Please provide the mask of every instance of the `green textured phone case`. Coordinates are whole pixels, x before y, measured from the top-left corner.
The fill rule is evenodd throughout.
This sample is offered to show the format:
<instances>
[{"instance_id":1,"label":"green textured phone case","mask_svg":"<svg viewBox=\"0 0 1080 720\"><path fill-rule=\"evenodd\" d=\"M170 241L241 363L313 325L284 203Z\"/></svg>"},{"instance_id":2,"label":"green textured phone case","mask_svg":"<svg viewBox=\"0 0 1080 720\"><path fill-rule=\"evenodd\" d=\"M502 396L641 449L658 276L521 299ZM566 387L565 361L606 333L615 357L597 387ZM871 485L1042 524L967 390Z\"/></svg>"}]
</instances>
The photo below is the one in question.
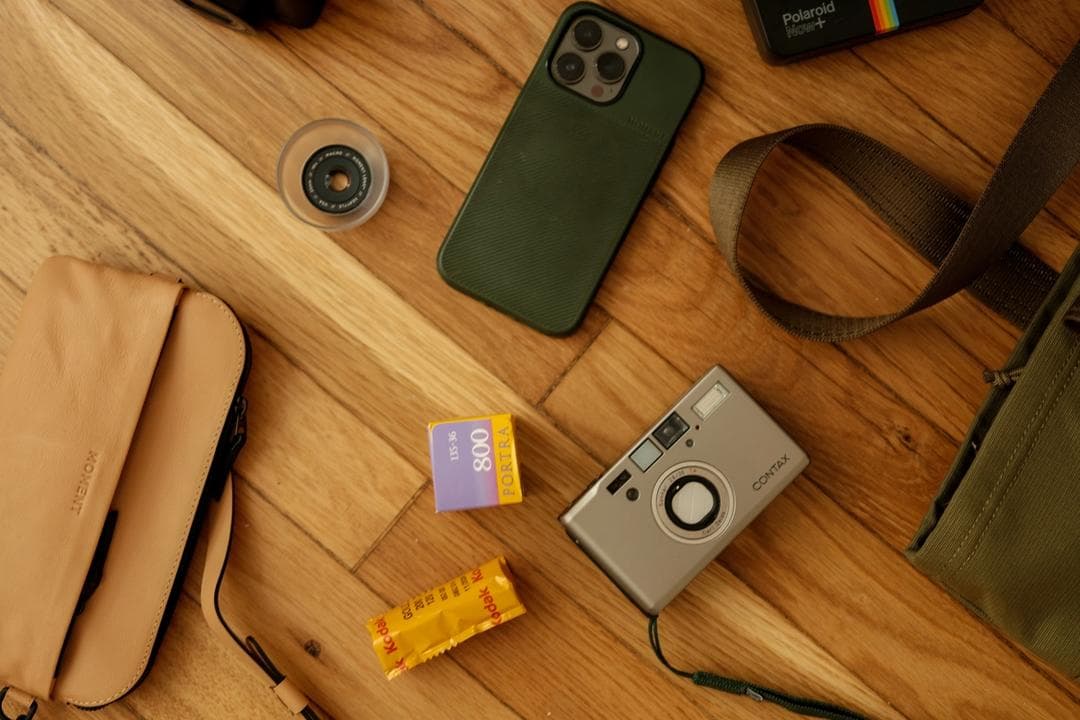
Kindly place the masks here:
<instances>
[{"instance_id":1,"label":"green textured phone case","mask_svg":"<svg viewBox=\"0 0 1080 720\"><path fill-rule=\"evenodd\" d=\"M561 335L576 330L652 182L703 80L702 64L692 54L591 3L578 3L565 10L520 94L445 239L438 256L439 271L449 284L548 334ZM642 52L619 99L607 105L596 104L558 84L549 71L551 57L570 23L582 13L598 16L637 36Z\"/></svg>"}]
</instances>

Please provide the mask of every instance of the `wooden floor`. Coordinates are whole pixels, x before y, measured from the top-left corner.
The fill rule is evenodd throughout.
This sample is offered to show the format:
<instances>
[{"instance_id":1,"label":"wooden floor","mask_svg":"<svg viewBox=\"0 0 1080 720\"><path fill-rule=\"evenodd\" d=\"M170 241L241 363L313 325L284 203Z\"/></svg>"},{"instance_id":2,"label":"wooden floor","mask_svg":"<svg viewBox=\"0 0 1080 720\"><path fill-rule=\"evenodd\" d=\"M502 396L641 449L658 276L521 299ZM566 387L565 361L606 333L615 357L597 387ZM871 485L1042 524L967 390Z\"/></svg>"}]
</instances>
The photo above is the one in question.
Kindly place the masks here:
<instances>
[{"instance_id":1,"label":"wooden floor","mask_svg":"<svg viewBox=\"0 0 1080 720\"><path fill-rule=\"evenodd\" d=\"M437 276L434 258L441 239L562 7L563 0L333 0L317 28L242 35L208 24L175 3L115 0L4 0L0 5L0 347L7 347L31 273L46 255L66 253L141 270L171 272L228 300L253 331L250 443L239 462L239 524L224 601L333 718L782 718L782 711L691 686L660 668L648 648L644 619L566 538L555 518L571 500L711 363L726 365L809 452L812 466L663 613L666 645L677 664L716 670L851 705L876 718L1078 718L1080 688L991 630L906 563L902 554L985 390L980 371L1000 364L1018 333L965 296L872 338L835 347L790 339L753 311L711 243L705 191L712 168L726 150L743 138L802 122L835 121L866 131L908 154L967 197L976 197L1030 107L1080 34L1080 5L1070 0L994 0L964 19L782 69L759 60L739 2L620 0L612 8L697 52L707 66L707 84L581 331L563 340L542 336L449 289ZM897 306L929 272L890 239L868 210L816 167L793 155L779 159L759 188L746 228L755 245L748 260L790 296L833 309L864 311ZM364 630L367 617L500 552L511 562L530 613L390 683L381 675ZM277 196L273 172L281 144L300 124L323 116L349 117L376 132L387 150L394 179L381 213L360 229L330 236L296 222ZM149 680L122 702L90 717L113 719L282 718L285 714L252 673L212 639L200 615L195 571ZM515 413L528 496L523 506L435 516L424 426L429 420L500 411ZM1027 241L1058 266L1080 238L1080 177L1075 177L1029 230ZM49 705L39 717L68 719L80 713Z\"/></svg>"}]
</instances>

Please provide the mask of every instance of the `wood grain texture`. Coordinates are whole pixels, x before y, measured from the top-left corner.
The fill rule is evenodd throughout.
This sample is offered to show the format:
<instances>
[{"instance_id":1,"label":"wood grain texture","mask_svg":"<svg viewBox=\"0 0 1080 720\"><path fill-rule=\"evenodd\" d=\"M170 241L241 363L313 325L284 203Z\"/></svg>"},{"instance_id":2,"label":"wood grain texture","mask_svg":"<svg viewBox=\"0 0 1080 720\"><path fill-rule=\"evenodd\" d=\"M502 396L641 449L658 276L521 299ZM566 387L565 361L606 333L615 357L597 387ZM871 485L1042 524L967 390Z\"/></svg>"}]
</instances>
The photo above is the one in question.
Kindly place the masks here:
<instances>
[{"instance_id":1,"label":"wood grain texture","mask_svg":"<svg viewBox=\"0 0 1080 720\"><path fill-rule=\"evenodd\" d=\"M791 339L754 311L712 245L705 188L718 157L743 138L797 123L828 121L858 127L906 153L969 200L976 198L1026 112L1080 34L1080 11L1052 0L992 0L967 18L780 69L760 62L738 2L617 0L610 7L693 50L706 63L707 83L581 330L565 340L544 337L445 287L435 272L434 253L563 5L561 1L332 0L316 28L242 35L208 24L176 4L113 0L10 0L0 5L0 352L7 347L30 276L43 258L59 252L183 278L230 301L252 331L251 441L240 460L235 560L224 590L225 610L258 636L330 717L782 718L780 710L695 688L659 667L648 648L643 618L565 537L555 518L563 508L708 366L723 363L809 452L813 464L664 614L665 645L676 664L713 669L857 707L875 718L1080 718L1080 688L983 624L905 562L902 554L985 391L980 372L1004 360L1018 332L965 295L874 337L836 347ZM929 276L925 263L902 247L840 182L796 153L782 153L759 184L746 223L747 265L793 298L837 311L878 311L898 306ZM381 677L362 627L368 616L499 552L509 556L530 613L391 683ZM392 166L391 193L379 214L361 228L331 236L298 224L277 199L273 175L281 144L301 124L324 115L355 119L380 136ZM215 644L200 615L197 570L190 577L156 669L137 692L97 716L113 720L281 716L280 708L232 652ZM498 411L516 414L527 498L521 506L435 516L424 428L428 420ZM1080 177L1071 179L1022 239L1052 264L1061 265L1080 237ZM83 718L79 711L49 705L44 717Z\"/></svg>"}]
</instances>

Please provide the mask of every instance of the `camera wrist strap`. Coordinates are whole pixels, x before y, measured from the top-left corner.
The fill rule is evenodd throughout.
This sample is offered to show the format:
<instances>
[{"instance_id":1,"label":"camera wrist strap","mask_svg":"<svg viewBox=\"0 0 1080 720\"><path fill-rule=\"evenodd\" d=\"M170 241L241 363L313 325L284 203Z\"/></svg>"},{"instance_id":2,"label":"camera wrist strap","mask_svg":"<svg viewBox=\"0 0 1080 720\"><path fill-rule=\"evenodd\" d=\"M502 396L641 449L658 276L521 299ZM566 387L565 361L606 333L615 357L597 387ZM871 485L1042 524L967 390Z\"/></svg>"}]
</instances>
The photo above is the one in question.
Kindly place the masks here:
<instances>
[{"instance_id":1,"label":"camera wrist strap","mask_svg":"<svg viewBox=\"0 0 1080 720\"><path fill-rule=\"evenodd\" d=\"M901 154L859 132L835 125L804 125L745 141L729 151L716 168L710 190L710 213L717 243L741 284L762 311L785 330L800 337L830 342L856 338L931 306L968 287L982 302L1021 328L1034 316L1056 279L1056 272L1016 242L1080 160L1080 44L1076 45L1022 125L973 209L946 187ZM737 253L742 218L755 178L770 153L782 144L800 150L838 176L901 237L938 268L928 283L905 308L880 316L848 317L827 314L784 300L742 269Z\"/></svg>"},{"instance_id":2,"label":"camera wrist strap","mask_svg":"<svg viewBox=\"0 0 1080 720\"><path fill-rule=\"evenodd\" d=\"M829 720L866 720L865 716L837 705L815 700L791 695L766 687L704 671L686 671L675 667L669 663L662 651L658 626L659 616L651 616L649 620L649 633L651 646L658 660L669 670L679 676L690 680L696 685L735 695L746 696L756 701L772 703L796 714Z\"/></svg>"}]
</instances>

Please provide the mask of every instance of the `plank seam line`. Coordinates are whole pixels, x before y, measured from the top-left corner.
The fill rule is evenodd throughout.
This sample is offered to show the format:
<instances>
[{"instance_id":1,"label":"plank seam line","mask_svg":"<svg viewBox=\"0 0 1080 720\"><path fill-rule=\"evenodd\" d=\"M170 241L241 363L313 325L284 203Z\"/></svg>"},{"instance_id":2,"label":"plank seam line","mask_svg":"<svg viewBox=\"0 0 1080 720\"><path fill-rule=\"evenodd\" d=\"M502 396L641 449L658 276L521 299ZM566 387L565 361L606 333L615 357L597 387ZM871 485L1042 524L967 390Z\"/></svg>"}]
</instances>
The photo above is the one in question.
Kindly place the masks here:
<instances>
[{"instance_id":1,"label":"plank seam line","mask_svg":"<svg viewBox=\"0 0 1080 720\"><path fill-rule=\"evenodd\" d=\"M613 322L612 316L597 303L594 308L604 313L604 318L594 334L582 346L569 363L557 376L536 402L535 407L540 408L544 405L552 393L563 381L566 377L577 365L589 349L591 349L601 335Z\"/></svg>"},{"instance_id":2,"label":"plank seam line","mask_svg":"<svg viewBox=\"0 0 1080 720\"><path fill-rule=\"evenodd\" d=\"M362 553L360 557L352 567L350 573L359 577L358 573L368 558L378 547L385 538L391 533L398 523L413 507L432 482L430 478L425 478L379 534Z\"/></svg>"},{"instance_id":3,"label":"plank seam line","mask_svg":"<svg viewBox=\"0 0 1080 720\"><path fill-rule=\"evenodd\" d=\"M1030 41L1026 35L1019 31L1020 30L1010 23L993 8L986 5L980 5L977 10L985 13L1007 30L1021 42L1038 55L1055 69L1059 67L1059 64L1041 48Z\"/></svg>"}]
</instances>

